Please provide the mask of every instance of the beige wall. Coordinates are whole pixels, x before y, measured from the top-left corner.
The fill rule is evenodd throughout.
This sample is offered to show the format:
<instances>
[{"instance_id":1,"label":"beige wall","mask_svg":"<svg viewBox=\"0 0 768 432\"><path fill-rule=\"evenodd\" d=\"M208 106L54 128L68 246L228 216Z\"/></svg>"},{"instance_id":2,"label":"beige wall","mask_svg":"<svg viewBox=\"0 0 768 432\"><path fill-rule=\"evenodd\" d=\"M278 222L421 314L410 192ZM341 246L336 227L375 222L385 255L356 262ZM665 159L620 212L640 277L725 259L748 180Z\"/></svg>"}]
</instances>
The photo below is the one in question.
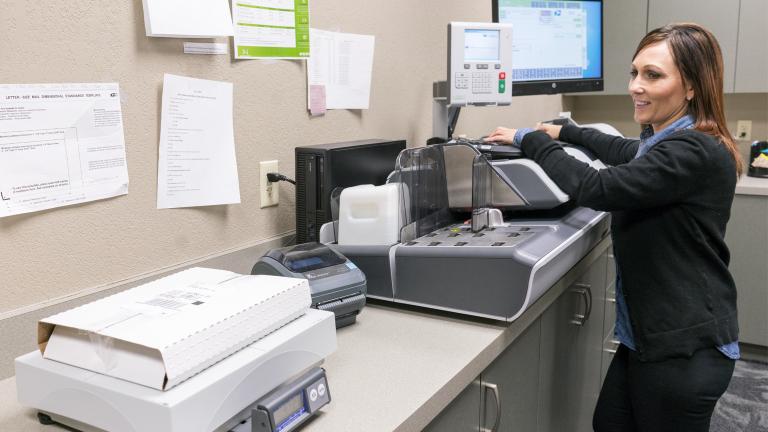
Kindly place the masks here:
<instances>
[{"instance_id":1,"label":"beige wall","mask_svg":"<svg viewBox=\"0 0 768 432\"><path fill-rule=\"evenodd\" d=\"M446 23L451 20L490 21L490 1L442 0L312 1L312 27L377 36L370 110L330 112L324 117L310 119L306 111L306 83L304 63L291 61L233 61L227 56L183 55L182 40L145 37L141 0L115 1L72 0L51 8L51 2L1 1L0 50L0 82L7 84L51 82L120 82L130 184L128 196L58 209L0 219L0 332L4 331L3 319L104 286L223 251L240 249L294 230L293 188L286 184L280 184L280 206L261 210L258 201L258 160L278 159L282 173L293 175L293 147L300 145L368 138L406 138L410 146L421 145L431 134L431 81L445 77ZM234 125L242 204L171 210L156 210L156 173L162 78L163 72L235 83ZM555 115L561 108L561 97L520 97L511 108L466 110L459 123L457 132L480 136L499 124L527 125Z\"/></svg>"},{"instance_id":2,"label":"beige wall","mask_svg":"<svg viewBox=\"0 0 768 432\"><path fill-rule=\"evenodd\" d=\"M638 136L640 132L639 126L633 121L633 110L631 98L627 96L571 96L565 97L563 102L566 109L571 110L575 121L582 123L602 122L611 124L627 136ZM768 140L768 94L762 93L760 94L726 94L725 99L725 108L728 127L732 134L736 134L736 124L738 120L752 120L752 140ZM741 151L746 161L750 141L739 141Z\"/></svg>"}]
</instances>

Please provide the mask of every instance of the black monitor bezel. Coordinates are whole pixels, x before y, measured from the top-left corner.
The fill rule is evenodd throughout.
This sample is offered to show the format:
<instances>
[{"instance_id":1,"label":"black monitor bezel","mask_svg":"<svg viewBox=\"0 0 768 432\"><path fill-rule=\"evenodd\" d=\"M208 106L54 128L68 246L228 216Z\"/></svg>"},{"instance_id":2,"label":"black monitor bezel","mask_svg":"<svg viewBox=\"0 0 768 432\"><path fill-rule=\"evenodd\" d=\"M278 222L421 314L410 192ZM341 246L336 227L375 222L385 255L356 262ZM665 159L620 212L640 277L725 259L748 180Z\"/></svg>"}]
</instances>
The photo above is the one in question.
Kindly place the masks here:
<instances>
[{"instance_id":1,"label":"black monitor bezel","mask_svg":"<svg viewBox=\"0 0 768 432\"><path fill-rule=\"evenodd\" d=\"M599 78L562 79L554 80L518 81L511 82L512 92L512 96L541 95L551 95L563 93L570 93L603 91L604 87L605 70L604 27L604 0L556 0L565 2L576 1L592 1L600 3L601 39L600 37L601 53L601 65L600 70L601 74ZM499 23L499 0L491 0L492 6L492 22Z\"/></svg>"}]
</instances>

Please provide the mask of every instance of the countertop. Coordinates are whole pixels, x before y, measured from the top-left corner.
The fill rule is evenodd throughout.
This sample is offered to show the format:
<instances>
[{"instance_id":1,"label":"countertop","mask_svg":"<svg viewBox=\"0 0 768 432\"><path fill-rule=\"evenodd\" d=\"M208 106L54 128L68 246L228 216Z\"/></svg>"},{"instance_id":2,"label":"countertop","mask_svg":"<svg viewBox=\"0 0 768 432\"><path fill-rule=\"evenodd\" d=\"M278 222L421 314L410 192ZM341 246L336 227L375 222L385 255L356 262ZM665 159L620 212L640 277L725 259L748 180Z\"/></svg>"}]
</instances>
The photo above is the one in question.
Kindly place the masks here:
<instances>
[{"instance_id":1,"label":"countertop","mask_svg":"<svg viewBox=\"0 0 768 432\"><path fill-rule=\"evenodd\" d=\"M768 196L768 178L762 178L750 177L746 175L743 175L738 182L736 186L736 194L747 195L759 195Z\"/></svg>"},{"instance_id":2,"label":"countertop","mask_svg":"<svg viewBox=\"0 0 768 432\"><path fill-rule=\"evenodd\" d=\"M363 309L356 324L338 330L338 349L325 362L332 402L305 430L312 431L368 431L417 430L428 423L482 368L467 368L510 329L502 324L479 322L406 310L399 310L383 305L369 305ZM52 431L64 429L40 426L33 411L20 406L16 400L15 378L10 378L0 382L0 431ZM426 404L434 405L434 409L421 409ZM445 399L438 396L448 388Z\"/></svg>"},{"instance_id":3,"label":"countertop","mask_svg":"<svg viewBox=\"0 0 768 432\"><path fill-rule=\"evenodd\" d=\"M514 322L507 323L471 318L421 309L396 307L382 302L366 305L354 325L337 330L338 347L336 352L327 358L323 366L327 373L332 402L301 430L306 432L345 431L420 431L435 417L565 291L610 244L610 239L604 239L561 279ZM38 423L35 411L18 405L14 377L0 381L0 429L4 432L54 432L62 429L55 426L43 426Z\"/></svg>"}]
</instances>

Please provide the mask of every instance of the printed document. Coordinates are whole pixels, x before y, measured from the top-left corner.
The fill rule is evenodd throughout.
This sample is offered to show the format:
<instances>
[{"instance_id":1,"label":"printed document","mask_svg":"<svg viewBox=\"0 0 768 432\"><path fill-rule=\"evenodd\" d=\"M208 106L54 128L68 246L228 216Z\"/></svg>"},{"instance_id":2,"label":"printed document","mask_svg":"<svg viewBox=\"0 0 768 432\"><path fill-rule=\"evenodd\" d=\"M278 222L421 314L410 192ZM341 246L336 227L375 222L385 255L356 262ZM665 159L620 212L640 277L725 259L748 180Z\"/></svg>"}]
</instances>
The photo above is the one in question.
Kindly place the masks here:
<instances>
[{"instance_id":1,"label":"printed document","mask_svg":"<svg viewBox=\"0 0 768 432\"><path fill-rule=\"evenodd\" d=\"M235 58L240 59L269 58L296 59L309 57L310 53L309 10L308 0L234 0L231 5L235 31L234 38Z\"/></svg>"},{"instance_id":2,"label":"printed document","mask_svg":"<svg viewBox=\"0 0 768 432\"><path fill-rule=\"evenodd\" d=\"M162 98L162 112L159 151L157 208L189 207L239 203L240 198L233 129L233 83L213 81L165 74Z\"/></svg>"},{"instance_id":3,"label":"printed document","mask_svg":"<svg viewBox=\"0 0 768 432\"><path fill-rule=\"evenodd\" d=\"M119 90L118 83L98 83L94 84L46 84L0 85L0 217L38 211L128 194L128 178Z\"/></svg>"},{"instance_id":4,"label":"printed document","mask_svg":"<svg viewBox=\"0 0 768 432\"><path fill-rule=\"evenodd\" d=\"M332 32L315 29L310 29L311 56L307 63L308 83L308 107L311 111L313 106L317 105L317 92L313 95L312 91L313 86L325 86L325 109L369 109L369 103L374 51L374 36Z\"/></svg>"},{"instance_id":5,"label":"printed document","mask_svg":"<svg viewBox=\"0 0 768 432\"><path fill-rule=\"evenodd\" d=\"M201 38L209 38L233 35L233 26L229 8L229 2L225 0L143 0L143 7L146 35L152 37Z\"/></svg>"}]
</instances>

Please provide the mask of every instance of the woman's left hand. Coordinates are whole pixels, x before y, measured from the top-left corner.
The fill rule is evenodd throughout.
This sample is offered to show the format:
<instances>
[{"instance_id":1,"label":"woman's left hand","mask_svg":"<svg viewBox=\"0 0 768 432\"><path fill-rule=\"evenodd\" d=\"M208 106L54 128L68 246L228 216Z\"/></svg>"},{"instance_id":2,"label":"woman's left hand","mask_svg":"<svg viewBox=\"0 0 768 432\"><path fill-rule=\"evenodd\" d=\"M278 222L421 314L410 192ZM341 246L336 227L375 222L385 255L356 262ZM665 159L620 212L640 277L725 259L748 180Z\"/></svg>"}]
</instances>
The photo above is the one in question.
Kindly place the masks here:
<instances>
[{"instance_id":1,"label":"woman's left hand","mask_svg":"<svg viewBox=\"0 0 768 432\"><path fill-rule=\"evenodd\" d=\"M501 127L497 127L494 131L485 138L485 141L508 145L513 145L515 135L518 129Z\"/></svg>"}]
</instances>

